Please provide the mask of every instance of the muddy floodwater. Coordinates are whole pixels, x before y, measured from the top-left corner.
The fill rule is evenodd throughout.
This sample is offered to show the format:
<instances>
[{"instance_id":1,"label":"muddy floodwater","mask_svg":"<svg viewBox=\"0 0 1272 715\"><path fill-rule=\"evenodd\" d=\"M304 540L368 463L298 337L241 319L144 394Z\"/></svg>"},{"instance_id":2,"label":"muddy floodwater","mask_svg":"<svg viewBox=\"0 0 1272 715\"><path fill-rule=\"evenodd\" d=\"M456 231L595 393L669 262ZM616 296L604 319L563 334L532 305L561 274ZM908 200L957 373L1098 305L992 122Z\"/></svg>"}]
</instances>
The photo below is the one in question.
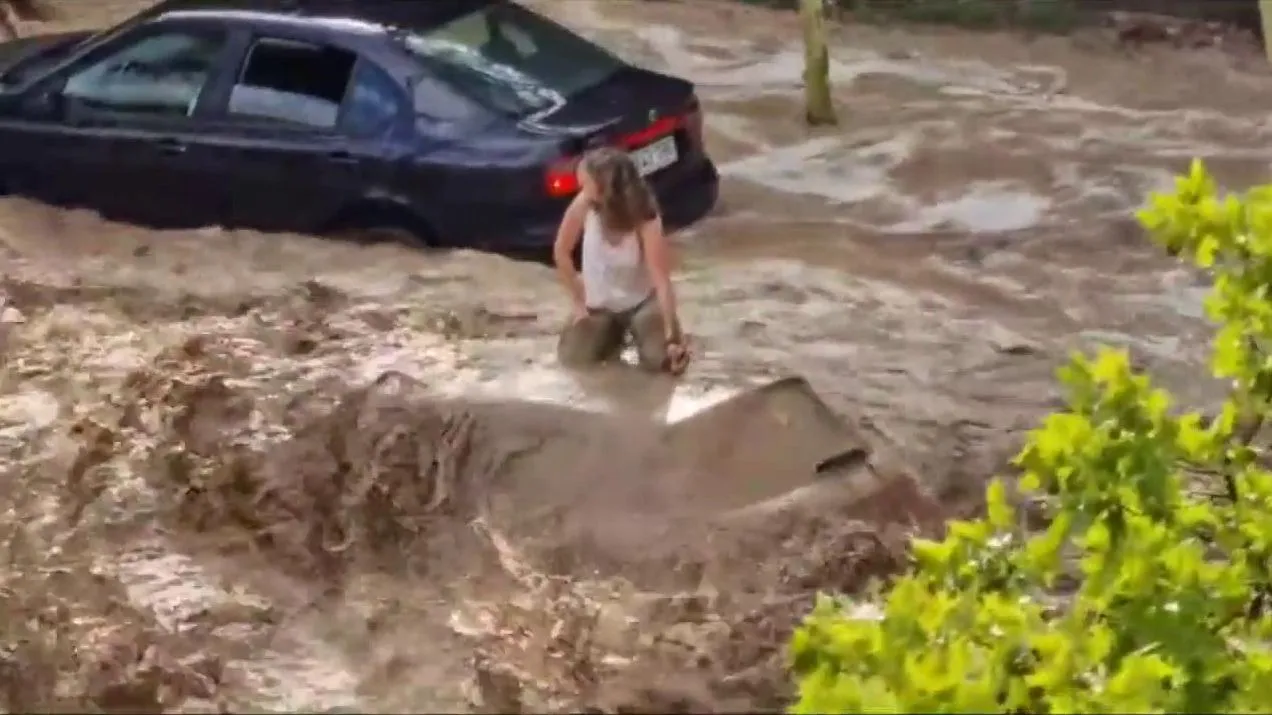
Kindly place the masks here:
<instances>
[{"instance_id":1,"label":"muddy floodwater","mask_svg":"<svg viewBox=\"0 0 1272 715\"><path fill-rule=\"evenodd\" d=\"M296 711L348 706L376 711L465 707L473 649L465 640L463 597L498 600L499 586L468 583L473 563L453 554L408 575L388 568L344 569L342 593L290 573L262 548L226 548L229 510L195 529L196 511L172 512L171 499L188 505L234 449L269 456L319 429L321 406L390 374L439 399L518 404L528 435L554 419L552 409L643 425L676 423L742 390L786 376L801 376L869 445L874 462L913 474L937 500L962 501L1007 461L1024 432L1057 403L1053 371L1070 350L1120 344L1185 401L1204 406L1214 386L1195 380L1210 335L1200 307L1205 284L1150 246L1130 214L1197 156L1231 189L1265 181L1272 161L1272 76L1247 59L1213 50L1122 49L1097 34L1063 38L854 26L835 27L831 67L841 126L811 131L802 124L798 21L790 14L731 4L544 0L535 6L638 63L696 81L706 111L708 144L725 182L715 214L677 237L683 267L677 290L696 355L690 374L678 383L611 370L580 376L558 370L552 353L566 307L549 268L468 252L439 253L216 229L161 234L14 199L0 202L5 359L0 375L0 440L22 496L11 512L36 538L40 588L58 589L49 573L91 574L119 585L120 599L167 638L194 638L220 662L215 678L182 660L198 678L225 683L215 699L237 708ZM612 479L616 493L636 495L641 427L611 440L626 462L596 446L562 453L559 481ZM650 522L624 528L610 507L603 527L576 518L578 530L618 532L613 544L641 545L663 507L648 507ZM152 476L155 463L190 453L189 481L172 493ZM344 433L343 452L379 455L389 436L358 444L359 416ZM72 581L63 597L108 625L115 620ZM736 488L760 501L787 489L750 474ZM260 461L262 473L306 469L307 452ZM235 427L208 438L192 421L195 413Z\"/></svg>"}]
</instances>

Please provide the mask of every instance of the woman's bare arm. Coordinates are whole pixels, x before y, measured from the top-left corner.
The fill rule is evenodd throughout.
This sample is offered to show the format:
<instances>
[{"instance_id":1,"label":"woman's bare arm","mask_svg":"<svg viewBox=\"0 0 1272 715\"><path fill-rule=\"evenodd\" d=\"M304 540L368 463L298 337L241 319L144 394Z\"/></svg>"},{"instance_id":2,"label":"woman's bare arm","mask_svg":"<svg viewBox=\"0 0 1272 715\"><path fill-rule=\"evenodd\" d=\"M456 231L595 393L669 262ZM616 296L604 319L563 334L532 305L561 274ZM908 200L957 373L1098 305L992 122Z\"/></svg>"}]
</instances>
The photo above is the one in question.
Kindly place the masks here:
<instances>
[{"instance_id":1,"label":"woman's bare arm","mask_svg":"<svg viewBox=\"0 0 1272 715\"><path fill-rule=\"evenodd\" d=\"M680 338L680 325L677 313L676 299L671 279L673 261L671 247L663 229L661 217L657 217L643 225L639 233L646 265L662 316L667 340L677 342Z\"/></svg>"},{"instance_id":2,"label":"woman's bare arm","mask_svg":"<svg viewBox=\"0 0 1272 715\"><path fill-rule=\"evenodd\" d=\"M588 209L587 200L580 192L566 209L554 241L553 256L558 275L570 298L575 311L585 310L586 304L584 286L579 276L577 267L574 263L573 254L579 243Z\"/></svg>"}]
</instances>

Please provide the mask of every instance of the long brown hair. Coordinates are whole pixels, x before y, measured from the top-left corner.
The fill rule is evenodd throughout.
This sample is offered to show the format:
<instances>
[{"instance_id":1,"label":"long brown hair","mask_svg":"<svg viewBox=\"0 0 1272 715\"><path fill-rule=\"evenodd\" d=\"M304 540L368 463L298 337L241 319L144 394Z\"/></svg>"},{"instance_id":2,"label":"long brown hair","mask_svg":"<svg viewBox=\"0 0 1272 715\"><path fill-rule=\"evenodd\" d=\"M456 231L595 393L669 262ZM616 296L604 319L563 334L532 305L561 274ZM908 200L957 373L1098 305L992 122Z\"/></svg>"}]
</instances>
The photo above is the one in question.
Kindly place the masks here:
<instances>
[{"instance_id":1,"label":"long brown hair","mask_svg":"<svg viewBox=\"0 0 1272 715\"><path fill-rule=\"evenodd\" d=\"M605 228L609 231L624 233L634 231L660 214L656 197L626 152L612 147L602 147L588 152L582 159L581 166L596 183L599 195L595 199L597 212Z\"/></svg>"}]
</instances>

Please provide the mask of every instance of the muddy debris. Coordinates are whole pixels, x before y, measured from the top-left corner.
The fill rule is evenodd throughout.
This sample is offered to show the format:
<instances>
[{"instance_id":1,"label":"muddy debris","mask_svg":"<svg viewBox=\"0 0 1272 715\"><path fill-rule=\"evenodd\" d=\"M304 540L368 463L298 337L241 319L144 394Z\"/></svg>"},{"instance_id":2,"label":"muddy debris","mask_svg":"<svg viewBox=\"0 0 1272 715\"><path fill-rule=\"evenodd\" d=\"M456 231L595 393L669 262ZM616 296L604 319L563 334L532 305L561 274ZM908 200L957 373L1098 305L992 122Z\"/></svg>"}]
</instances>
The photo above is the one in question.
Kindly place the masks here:
<instances>
[{"instance_id":1,"label":"muddy debris","mask_svg":"<svg viewBox=\"0 0 1272 715\"><path fill-rule=\"evenodd\" d=\"M203 653L160 629L146 615L129 608L124 594L113 594L109 616L69 604L71 599L51 594L27 597L21 603L11 589L0 604L9 627L0 655L0 697L7 712L68 712L153 713L170 712L193 698L214 704L223 675L223 663L216 657ZM17 635L14 630L32 628L29 634Z\"/></svg>"},{"instance_id":2,"label":"muddy debris","mask_svg":"<svg viewBox=\"0 0 1272 715\"><path fill-rule=\"evenodd\" d=\"M535 569L531 557L482 524L499 563L522 590L518 596L501 601L473 602L453 616L452 627L476 643L472 683L473 708L487 712L782 712L792 695L785 665L786 642L820 590L859 593L906 567L909 534L853 520L850 513L828 514L800 529L791 523L766 537L779 539L781 553L768 556L768 589L746 592L721 579L722 589L705 582L694 591L676 594L651 593L621 579L598 580L548 576ZM894 484L882 488L872 506L903 506L901 495L917 496L911 488ZM718 538L711 545L725 554L737 545Z\"/></svg>"},{"instance_id":3,"label":"muddy debris","mask_svg":"<svg viewBox=\"0 0 1272 715\"><path fill-rule=\"evenodd\" d=\"M680 592L651 591L626 578L545 574L533 553L519 547L483 521L477 527L488 541L495 560L517 587L517 595L496 600L474 599L452 616L452 629L476 643L471 692L475 710L490 712L782 712L792 696L785 660L788 639L820 591L861 594L907 567L909 539L915 534L938 535L948 513L907 476L894 476L861 499L834 503L815 490L773 500L778 506L747 509L743 520L726 519L688 537L682 558L701 562L693 585ZM641 564L632 564L632 573L642 573Z\"/></svg>"},{"instance_id":4,"label":"muddy debris","mask_svg":"<svg viewBox=\"0 0 1272 715\"><path fill-rule=\"evenodd\" d=\"M909 536L940 531L947 513L908 473L879 472L860 445L843 470L794 491L748 506L702 511L712 493L700 449L690 470L665 451L685 441L564 408L438 399L422 381L392 370L359 387L334 379L321 390L264 395L257 366L239 338L207 334L173 344L129 376L113 399L113 418L83 419L73 432L81 445L66 490L83 502L103 494L110 461L125 454L159 497L163 517L184 533L213 537L222 553L257 553L333 597L358 573L410 574L456 585L451 628L472 649L470 701L482 711L688 712L733 709L779 711L790 696L784 664L785 642L819 590L858 593L906 567ZM713 444L709 426L699 421L686 434L701 445Z\"/></svg>"},{"instance_id":5,"label":"muddy debris","mask_svg":"<svg viewBox=\"0 0 1272 715\"><path fill-rule=\"evenodd\" d=\"M267 551L307 577L337 582L350 565L410 567L393 561L424 553L423 544L440 521L472 519L484 487L481 481L500 469L499 459L482 462L492 450L474 451L474 443L492 439L463 407L426 399L421 384L401 373L387 372L368 386L350 390L337 397L295 395L286 409L310 415L293 429L265 423L261 405L232 375L250 372L251 367L237 362L225 341L194 339L157 357L151 368L137 372L128 380L118 429L146 432L154 439L146 475L153 487L171 500L172 516L188 530L226 535L231 543ZM108 450L86 444L84 450L105 455Z\"/></svg>"},{"instance_id":6,"label":"muddy debris","mask_svg":"<svg viewBox=\"0 0 1272 715\"><path fill-rule=\"evenodd\" d=\"M1257 50L1258 41L1252 32L1228 23L1150 13L1115 11L1105 15L1105 24L1115 32L1117 41L1127 47L1136 48L1151 44L1167 44L1180 49L1197 49L1209 47L1244 51Z\"/></svg>"},{"instance_id":7,"label":"muddy debris","mask_svg":"<svg viewBox=\"0 0 1272 715\"><path fill-rule=\"evenodd\" d=\"M83 548L83 532L75 528L50 541L45 530L33 528L31 504L20 498L11 503L0 521L6 552L5 564L0 573L0 707L9 712L162 713L176 709L223 710L221 687L226 675L218 644L207 630L193 627L176 633L162 626L154 614L134 606L122 582L93 568Z\"/></svg>"}]
</instances>

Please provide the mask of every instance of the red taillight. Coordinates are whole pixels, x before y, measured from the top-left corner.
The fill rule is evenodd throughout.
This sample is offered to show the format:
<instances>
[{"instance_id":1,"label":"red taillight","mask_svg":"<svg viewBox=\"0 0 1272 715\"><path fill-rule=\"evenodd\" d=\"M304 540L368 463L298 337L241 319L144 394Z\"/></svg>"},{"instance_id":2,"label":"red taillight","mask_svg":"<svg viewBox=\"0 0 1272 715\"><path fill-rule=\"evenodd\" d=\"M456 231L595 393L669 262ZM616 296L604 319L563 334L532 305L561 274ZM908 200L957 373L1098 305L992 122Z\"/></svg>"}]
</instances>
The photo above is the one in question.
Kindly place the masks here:
<instances>
[{"instance_id":1,"label":"red taillight","mask_svg":"<svg viewBox=\"0 0 1272 715\"><path fill-rule=\"evenodd\" d=\"M629 150L636 149L684 128L693 144L701 147L703 135L703 115L696 96L688 106L683 114L656 119L643 129L619 137L615 144L620 147ZM547 168L545 175L545 188L549 196L556 198L564 198L572 196L579 191L580 185L577 175L579 157L568 157L556 161Z\"/></svg>"},{"instance_id":2,"label":"red taillight","mask_svg":"<svg viewBox=\"0 0 1272 715\"><path fill-rule=\"evenodd\" d=\"M558 161L549 166L545 174L545 188L549 196L556 198L563 198L572 196L579 191L580 186L577 174L578 159L574 158L567 158Z\"/></svg>"},{"instance_id":3,"label":"red taillight","mask_svg":"<svg viewBox=\"0 0 1272 715\"><path fill-rule=\"evenodd\" d=\"M618 144L627 149L633 149L649 143L665 135L673 133L681 126L682 118L678 116L661 117L654 121L648 126L638 131L620 137Z\"/></svg>"}]
</instances>

